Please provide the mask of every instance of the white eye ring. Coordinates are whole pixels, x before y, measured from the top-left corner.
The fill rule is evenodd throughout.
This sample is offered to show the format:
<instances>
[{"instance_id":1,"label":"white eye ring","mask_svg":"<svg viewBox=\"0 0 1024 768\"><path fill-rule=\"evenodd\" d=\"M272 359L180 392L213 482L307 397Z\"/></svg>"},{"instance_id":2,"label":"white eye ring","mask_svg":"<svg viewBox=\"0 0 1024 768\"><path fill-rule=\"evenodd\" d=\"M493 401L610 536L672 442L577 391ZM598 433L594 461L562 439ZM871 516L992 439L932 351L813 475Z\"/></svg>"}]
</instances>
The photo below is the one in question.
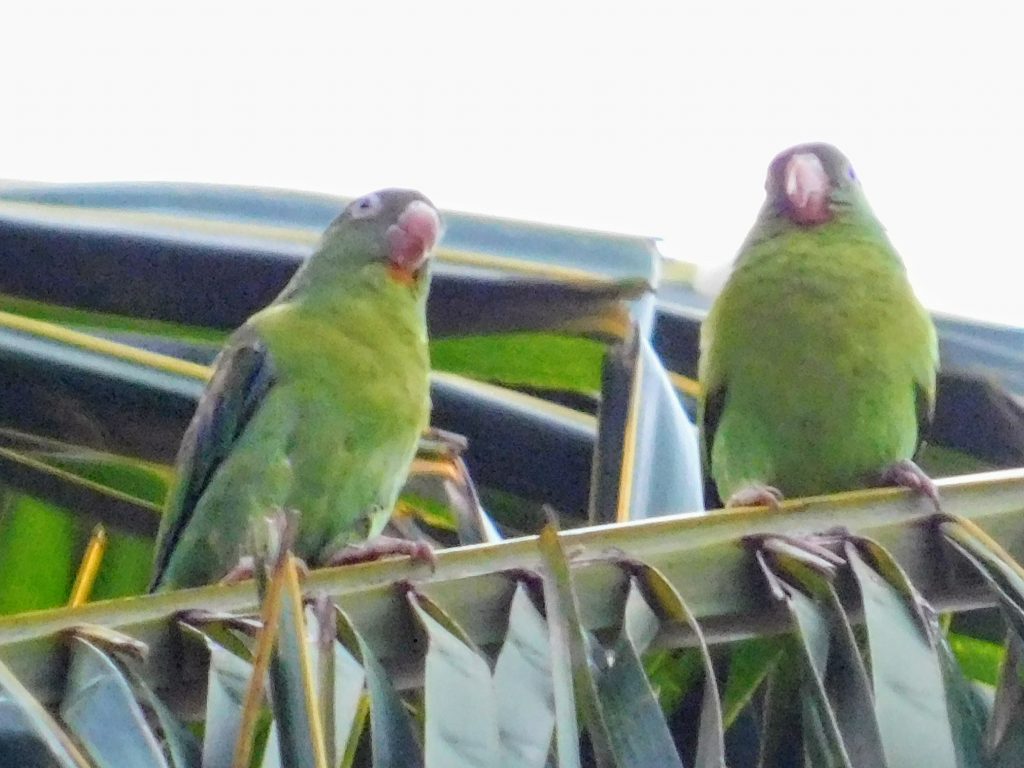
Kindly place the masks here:
<instances>
[{"instance_id":1,"label":"white eye ring","mask_svg":"<svg viewBox=\"0 0 1024 768\"><path fill-rule=\"evenodd\" d=\"M381 201L379 196L375 193L371 193L353 202L350 206L350 214L353 219L362 219L375 216L381 209Z\"/></svg>"}]
</instances>

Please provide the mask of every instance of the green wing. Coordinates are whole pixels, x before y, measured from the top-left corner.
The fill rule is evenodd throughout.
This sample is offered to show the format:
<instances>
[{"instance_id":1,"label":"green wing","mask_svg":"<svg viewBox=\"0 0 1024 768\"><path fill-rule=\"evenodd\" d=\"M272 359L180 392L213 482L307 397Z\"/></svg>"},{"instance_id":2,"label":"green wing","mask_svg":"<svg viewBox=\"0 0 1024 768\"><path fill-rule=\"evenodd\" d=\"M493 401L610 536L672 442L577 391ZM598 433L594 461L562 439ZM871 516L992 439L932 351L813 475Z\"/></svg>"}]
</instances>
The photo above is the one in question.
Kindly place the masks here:
<instances>
[{"instance_id":1,"label":"green wing","mask_svg":"<svg viewBox=\"0 0 1024 768\"><path fill-rule=\"evenodd\" d=\"M179 537L191 518L197 503L210 481L261 404L274 383L274 368L265 345L250 326L244 326L234 334L216 360L214 373L180 445L177 460L177 479L168 500L158 535L150 591L159 583Z\"/></svg>"},{"instance_id":2,"label":"green wing","mask_svg":"<svg viewBox=\"0 0 1024 768\"><path fill-rule=\"evenodd\" d=\"M700 409L698 421L703 474L705 508L712 509L720 507L723 501L719 495L711 471L711 452L716 431L722 415L726 397L726 388L722 386L704 393Z\"/></svg>"},{"instance_id":3,"label":"green wing","mask_svg":"<svg viewBox=\"0 0 1024 768\"><path fill-rule=\"evenodd\" d=\"M700 341L700 353L698 377L701 383L702 392L698 402L697 421L702 467L705 509L719 508L722 504L711 470L711 454L715 436L722 414L726 399L726 383L721 364L721 350L714 348L714 338L721 310L720 297L702 323Z\"/></svg>"}]
</instances>

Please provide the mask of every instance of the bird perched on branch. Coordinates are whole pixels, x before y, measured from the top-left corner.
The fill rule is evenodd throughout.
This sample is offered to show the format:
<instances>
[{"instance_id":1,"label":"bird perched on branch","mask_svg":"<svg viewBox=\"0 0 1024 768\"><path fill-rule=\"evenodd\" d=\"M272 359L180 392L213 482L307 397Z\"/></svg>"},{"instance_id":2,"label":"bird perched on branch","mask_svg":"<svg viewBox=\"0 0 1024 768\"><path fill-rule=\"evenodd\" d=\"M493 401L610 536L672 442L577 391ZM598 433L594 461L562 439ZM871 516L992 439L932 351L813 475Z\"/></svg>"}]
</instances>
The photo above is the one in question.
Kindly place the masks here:
<instances>
[{"instance_id":1,"label":"bird perched on branch","mask_svg":"<svg viewBox=\"0 0 1024 768\"><path fill-rule=\"evenodd\" d=\"M766 182L766 200L737 257L730 276L702 327L699 373L703 392L699 416L706 469L727 506L777 505L783 496L802 496L877 485L899 485L919 490L939 505L935 485L912 460L933 412L938 359L937 336L929 315L915 297L901 261L870 208L849 160L837 149L826 144L806 144L786 150L771 161Z\"/></svg>"},{"instance_id":2,"label":"bird perched on branch","mask_svg":"<svg viewBox=\"0 0 1024 768\"><path fill-rule=\"evenodd\" d=\"M300 513L295 549L312 566L395 552L421 554L422 544L377 538L389 517L429 418L429 364L425 310L429 284L429 253L440 237L441 223L433 204L417 191L387 189L353 200L326 230L315 252L271 304L254 315L231 336L215 363L213 375L181 444L177 461L177 475L159 531L151 589L162 590L210 583L226 576L244 553L253 522L275 510L292 508Z\"/></svg>"}]
</instances>

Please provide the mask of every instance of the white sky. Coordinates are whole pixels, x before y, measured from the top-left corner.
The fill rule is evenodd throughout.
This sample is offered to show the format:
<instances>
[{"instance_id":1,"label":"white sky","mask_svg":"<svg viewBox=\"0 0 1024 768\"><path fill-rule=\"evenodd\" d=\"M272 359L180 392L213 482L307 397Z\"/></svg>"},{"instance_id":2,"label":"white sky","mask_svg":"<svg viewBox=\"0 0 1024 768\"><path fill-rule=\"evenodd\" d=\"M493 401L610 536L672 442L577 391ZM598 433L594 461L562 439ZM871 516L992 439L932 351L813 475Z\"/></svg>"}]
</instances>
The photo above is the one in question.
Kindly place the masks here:
<instances>
[{"instance_id":1,"label":"white sky","mask_svg":"<svg viewBox=\"0 0 1024 768\"><path fill-rule=\"evenodd\" d=\"M681 258L708 264L730 260L760 205L764 170L775 152L803 140L831 140L850 156L878 213L907 262L923 300L933 307L1024 325L1020 270L1024 158L1024 49L1021 12L1011 3L653 2L484 2L279 2L269 11L256 2L89 2L23 2L0 13L0 178L56 181L183 180L278 186L354 195L386 185L418 186L441 207L666 237Z\"/></svg>"}]
</instances>

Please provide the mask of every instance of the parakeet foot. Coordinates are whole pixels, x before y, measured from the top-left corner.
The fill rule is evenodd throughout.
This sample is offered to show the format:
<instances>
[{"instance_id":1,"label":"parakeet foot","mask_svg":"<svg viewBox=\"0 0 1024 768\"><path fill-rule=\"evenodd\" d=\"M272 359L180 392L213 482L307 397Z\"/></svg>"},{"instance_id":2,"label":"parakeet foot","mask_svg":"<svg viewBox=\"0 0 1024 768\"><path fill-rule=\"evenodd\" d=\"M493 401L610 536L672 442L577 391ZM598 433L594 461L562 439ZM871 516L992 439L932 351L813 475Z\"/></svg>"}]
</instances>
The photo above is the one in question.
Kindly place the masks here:
<instances>
[{"instance_id":1,"label":"parakeet foot","mask_svg":"<svg viewBox=\"0 0 1024 768\"><path fill-rule=\"evenodd\" d=\"M768 506L773 509L778 509L783 497L782 492L775 487L759 483L753 483L743 487L731 495L725 503L726 507Z\"/></svg>"},{"instance_id":2,"label":"parakeet foot","mask_svg":"<svg viewBox=\"0 0 1024 768\"><path fill-rule=\"evenodd\" d=\"M880 478L883 485L892 485L911 489L929 498L932 502L937 512L942 512L938 489L934 482L916 463L909 459L902 459L886 467L881 474Z\"/></svg>"},{"instance_id":3,"label":"parakeet foot","mask_svg":"<svg viewBox=\"0 0 1024 768\"><path fill-rule=\"evenodd\" d=\"M254 558L251 556L242 556L233 568L224 576L217 582L225 585L229 585L254 578L255 570ZM303 559L295 557L295 562L300 579L304 579L310 574L310 568Z\"/></svg>"},{"instance_id":4,"label":"parakeet foot","mask_svg":"<svg viewBox=\"0 0 1024 768\"><path fill-rule=\"evenodd\" d=\"M254 578L255 568L255 564L253 556L242 556L233 568L218 581L221 584L229 585Z\"/></svg>"},{"instance_id":5,"label":"parakeet foot","mask_svg":"<svg viewBox=\"0 0 1024 768\"><path fill-rule=\"evenodd\" d=\"M426 542L403 539L386 536L377 536L357 545L349 545L328 557L324 562L324 566L339 566L374 561L391 555L405 555L414 560L428 564L433 572L436 566L436 557L433 549Z\"/></svg>"}]
</instances>

